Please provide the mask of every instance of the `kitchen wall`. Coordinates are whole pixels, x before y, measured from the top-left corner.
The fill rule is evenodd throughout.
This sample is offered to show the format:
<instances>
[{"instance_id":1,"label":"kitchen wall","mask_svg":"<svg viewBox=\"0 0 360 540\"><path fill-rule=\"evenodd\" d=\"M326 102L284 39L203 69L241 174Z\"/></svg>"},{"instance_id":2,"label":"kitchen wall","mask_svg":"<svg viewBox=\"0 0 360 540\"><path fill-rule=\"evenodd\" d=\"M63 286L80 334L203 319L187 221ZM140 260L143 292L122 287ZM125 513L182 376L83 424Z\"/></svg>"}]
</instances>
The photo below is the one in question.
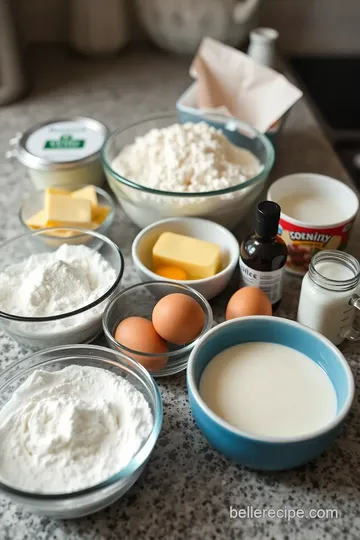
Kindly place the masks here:
<instances>
[{"instance_id":1,"label":"kitchen wall","mask_svg":"<svg viewBox=\"0 0 360 540\"><path fill-rule=\"evenodd\" d=\"M68 42L69 38L68 33L69 24L68 23L69 3L73 0L9 0L12 4L17 25L19 29L20 38L25 45L36 42ZM135 0L124 0L128 3L129 17L129 24L131 24L133 35L137 38L142 34L135 18ZM88 2L100 2L103 0L88 0Z\"/></svg>"},{"instance_id":2,"label":"kitchen wall","mask_svg":"<svg viewBox=\"0 0 360 540\"><path fill-rule=\"evenodd\" d=\"M67 41L67 14L68 0L10 0L12 3L20 33L20 37L25 44L41 41L50 41L58 42Z\"/></svg>"},{"instance_id":3,"label":"kitchen wall","mask_svg":"<svg viewBox=\"0 0 360 540\"><path fill-rule=\"evenodd\" d=\"M321 52L333 51L342 52L360 52L360 0L263 0L261 18L261 24L276 27L280 32L280 39L281 47L286 51L298 51ZM67 4L72 0L11 0L14 5L22 37L25 43L37 41L67 41ZM134 6L134 0L127 0L130 6ZM139 31L134 29L135 36L140 36ZM135 28L134 20L131 27Z\"/></svg>"},{"instance_id":4,"label":"kitchen wall","mask_svg":"<svg viewBox=\"0 0 360 540\"><path fill-rule=\"evenodd\" d=\"M360 53L360 0L263 0L262 11L262 24L276 27L280 33L281 44L284 49L291 51L322 52L355 52Z\"/></svg>"}]
</instances>

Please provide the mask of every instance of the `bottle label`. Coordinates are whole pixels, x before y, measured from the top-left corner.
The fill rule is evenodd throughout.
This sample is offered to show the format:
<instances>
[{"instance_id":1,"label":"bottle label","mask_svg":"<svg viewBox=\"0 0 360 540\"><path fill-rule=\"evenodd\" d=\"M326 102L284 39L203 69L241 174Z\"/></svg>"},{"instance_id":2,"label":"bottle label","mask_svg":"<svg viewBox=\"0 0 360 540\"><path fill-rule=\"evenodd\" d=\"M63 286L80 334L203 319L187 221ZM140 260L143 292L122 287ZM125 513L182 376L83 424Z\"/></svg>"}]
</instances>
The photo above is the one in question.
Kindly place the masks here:
<instances>
[{"instance_id":1,"label":"bottle label","mask_svg":"<svg viewBox=\"0 0 360 540\"><path fill-rule=\"evenodd\" d=\"M350 237L350 232L353 226L354 221L354 217L343 223L342 225L319 229L317 226L309 227L305 227L292 223L290 219L288 220L281 217L279 224L279 233L287 245L288 253L286 268L289 272L299 275L304 275L308 270L310 261L314 254L322 250L345 250Z\"/></svg>"},{"instance_id":2,"label":"bottle label","mask_svg":"<svg viewBox=\"0 0 360 540\"><path fill-rule=\"evenodd\" d=\"M284 267L278 270L272 271L261 271L255 270L246 265L240 257L240 267L241 281L243 286L252 286L260 288L268 297L271 303L274 304L280 300L282 295Z\"/></svg>"}]
</instances>

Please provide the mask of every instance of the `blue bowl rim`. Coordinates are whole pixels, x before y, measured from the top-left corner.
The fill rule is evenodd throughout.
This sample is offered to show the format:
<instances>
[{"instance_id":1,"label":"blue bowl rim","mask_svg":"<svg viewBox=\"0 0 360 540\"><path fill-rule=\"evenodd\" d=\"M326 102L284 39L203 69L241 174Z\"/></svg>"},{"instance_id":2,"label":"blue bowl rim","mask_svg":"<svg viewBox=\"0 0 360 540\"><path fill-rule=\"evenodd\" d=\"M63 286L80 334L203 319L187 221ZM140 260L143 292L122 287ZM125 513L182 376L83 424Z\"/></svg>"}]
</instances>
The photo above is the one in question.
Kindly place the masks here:
<instances>
[{"instance_id":1,"label":"blue bowl rim","mask_svg":"<svg viewBox=\"0 0 360 540\"><path fill-rule=\"evenodd\" d=\"M292 320L271 316L256 316L258 315L229 320L218 325L205 334L197 343L190 355L187 368L187 379L188 391L195 400L197 404L208 417L222 428L237 436L240 436L255 441L269 443L295 443L304 441L318 437L328 432L339 425L346 417L351 407L354 398L355 390L355 385L353 375L349 366L344 356L338 348L329 340L317 332ZM281 325L298 327L315 337L336 354L347 376L349 387L349 392L345 403L340 411L336 414L335 418L321 428L317 430L307 433L301 436L291 437L257 436L251 433L238 429L215 414L206 404L201 397L195 382L195 365L198 352L203 345L207 341L226 326L235 326L249 320L264 320L275 321Z\"/></svg>"},{"instance_id":2,"label":"blue bowl rim","mask_svg":"<svg viewBox=\"0 0 360 540\"><path fill-rule=\"evenodd\" d=\"M233 272L239 260L240 249L239 244L233 233L225 227L217 223L210 220L196 217L185 216L183 217L177 217L167 218L153 223L142 229L135 238L132 244L132 258L135 266L147 275L149 279L158 280L159 277L142 262L138 254L138 247L140 240L144 239L150 231L154 230L159 226L168 223L180 222L193 223L199 223L201 222L217 228L229 237L234 245L234 254L230 253L230 260L227 266L213 276L206 278L195 280L176 280L167 278L167 281L183 284L192 287L201 284L209 283L213 282L215 278L226 275L229 271Z\"/></svg>"}]
</instances>

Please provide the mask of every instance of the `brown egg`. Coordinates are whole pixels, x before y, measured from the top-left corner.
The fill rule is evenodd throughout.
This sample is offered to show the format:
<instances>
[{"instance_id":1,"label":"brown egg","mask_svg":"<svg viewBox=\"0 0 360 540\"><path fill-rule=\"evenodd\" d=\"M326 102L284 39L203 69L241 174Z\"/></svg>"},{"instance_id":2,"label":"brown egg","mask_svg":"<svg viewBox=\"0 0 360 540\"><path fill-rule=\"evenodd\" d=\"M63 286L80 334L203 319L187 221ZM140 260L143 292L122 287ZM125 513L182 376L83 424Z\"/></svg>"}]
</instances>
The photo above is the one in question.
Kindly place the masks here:
<instances>
[{"instance_id":1,"label":"brown egg","mask_svg":"<svg viewBox=\"0 0 360 540\"><path fill-rule=\"evenodd\" d=\"M155 305L152 315L152 321L155 329L162 338L174 344L181 345L188 343L192 341L199 336L203 328L205 319L203 310L196 300L188 295L180 293L174 293L164 297Z\"/></svg>"},{"instance_id":2,"label":"brown egg","mask_svg":"<svg viewBox=\"0 0 360 540\"><path fill-rule=\"evenodd\" d=\"M226 320L247 316L258 315L272 315L272 306L270 301L265 293L257 287L243 287L236 292L230 299L227 305L226 312Z\"/></svg>"},{"instance_id":3,"label":"brown egg","mask_svg":"<svg viewBox=\"0 0 360 540\"><path fill-rule=\"evenodd\" d=\"M118 343L136 351L154 354L168 353L168 346L155 330L151 321L141 317L130 317L121 321L117 327L114 336ZM144 366L149 371L157 371L163 368L168 361L167 357L153 358L144 356L140 354L136 354L123 350L123 352Z\"/></svg>"}]
</instances>

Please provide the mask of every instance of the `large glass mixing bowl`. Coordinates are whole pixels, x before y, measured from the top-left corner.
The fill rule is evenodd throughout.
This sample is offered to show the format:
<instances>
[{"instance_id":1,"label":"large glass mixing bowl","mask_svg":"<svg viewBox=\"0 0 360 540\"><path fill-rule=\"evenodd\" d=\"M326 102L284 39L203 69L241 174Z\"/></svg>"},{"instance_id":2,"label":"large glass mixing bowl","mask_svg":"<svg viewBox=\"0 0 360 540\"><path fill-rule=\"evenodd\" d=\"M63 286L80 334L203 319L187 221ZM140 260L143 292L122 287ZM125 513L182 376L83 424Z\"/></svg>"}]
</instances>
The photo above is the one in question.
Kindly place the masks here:
<instances>
[{"instance_id":1,"label":"large glass mixing bowl","mask_svg":"<svg viewBox=\"0 0 360 540\"><path fill-rule=\"evenodd\" d=\"M158 190L139 184L136 178L126 178L113 169L113 160L127 145L131 145L137 137L143 136L152 129L159 129L167 127L180 122L176 114L171 113L146 119L115 131L107 140L102 150L101 157L105 173L111 188L126 213L135 224L142 228L162 219L172 217L184 216L203 217L219 223L229 228L233 227L244 218L263 190L265 182L274 163L274 149L269 139L245 123L214 115L210 117L199 117L199 121L204 121L221 130L231 143L238 147L248 150L259 160L261 167L259 174L242 183L221 190L202 192L175 192Z\"/></svg>"}]
</instances>

